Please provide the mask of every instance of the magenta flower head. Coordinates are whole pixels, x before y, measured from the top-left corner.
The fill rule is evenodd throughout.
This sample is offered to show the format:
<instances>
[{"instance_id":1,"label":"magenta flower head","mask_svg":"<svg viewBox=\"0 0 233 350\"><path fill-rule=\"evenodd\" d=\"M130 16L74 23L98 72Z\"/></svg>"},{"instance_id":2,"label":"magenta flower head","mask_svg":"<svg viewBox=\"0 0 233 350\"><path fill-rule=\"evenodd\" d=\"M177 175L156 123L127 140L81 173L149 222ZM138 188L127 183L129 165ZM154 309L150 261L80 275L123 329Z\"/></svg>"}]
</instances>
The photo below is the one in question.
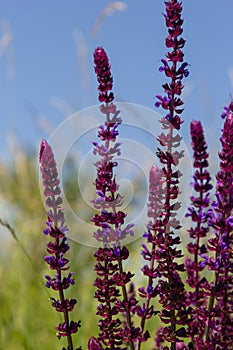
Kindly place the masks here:
<instances>
[{"instance_id":1,"label":"magenta flower head","mask_svg":"<svg viewBox=\"0 0 233 350\"><path fill-rule=\"evenodd\" d=\"M208 163L208 158L207 147L203 130L201 122L197 121L193 121L190 126L194 161L193 166L196 169L193 177L194 181L192 185L198 196L191 196L192 207L189 208L189 211L186 215L186 217L191 217L193 222L197 222L197 228L190 231L190 237L193 238L201 237L205 237L208 230L206 226L205 230L202 225L203 223L207 223L208 215L205 211L209 204L209 199L210 191L212 188L210 175L207 169L209 164ZM196 232L199 230L201 232Z\"/></svg>"},{"instance_id":2,"label":"magenta flower head","mask_svg":"<svg viewBox=\"0 0 233 350\"><path fill-rule=\"evenodd\" d=\"M117 246L120 241L128 235L134 235L131 229L132 225L128 225L123 229L123 225L127 214L118 209L122 204L122 198L118 191L119 187L115 180L114 170L117 166L117 162L113 158L120 155L120 143L115 142L119 133L118 126L123 122L119 116L120 112L113 103L114 95L108 91L112 89L112 79L109 62L106 52L103 48L98 47L94 53L94 58L95 70L99 84L98 90L100 91L99 98L100 102L106 102L100 106L101 113L105 115L105 123L99 127L98 134L101 143L93 142L94 148L94 154L101 157L95 164L97 171L97 176L95 182L96 192L96 196L93 202L95 209L102 211L95 215L92 220L98 228L94 235L99 242L103 242L105 246Z\"/></svg>"},{"instance_id":3,"label":"magenta flower head","mask_svg":"<svg viewBox=\"0 0 233 350\"><path fill-rule=\"evenodd\" d=\"M183 61L184 54L182 50L185 44L185 40L181 37L180 37L183 31L182 27L183 21L181 17L182 7L181 2L174 0L165 1L166 7L166 12L164 16L166 21L166 25L168 29L168 35L166 39L166 47L172 50L166 53L166 58L161 60L163 65L159 68L160 72L164 72L166 76L170 79L170 82L163 84L163 88L166 95L164 96L158 95L156 96L158 100L155 104L156 108L160 106L168 112L165 119L172 124L174 128L179 130L182 122L180 115L183 111L183 101L179 96L181 95L183 88L182 79L190 74L189 73L187 67L188 63Z\"/></svg>"},{"instance_id":4,"label":"magenta flower head","mask_svg":"<svg viewBox=\"0 0 233 350\"><path fill-rule=\"evenodd\" d=\"M112 88L112 78L108 58L103 48L97 48L94 53L94 58L95 70L99 84L98 88L99 94L99 101L104 103L100 105L100 111L104 116L105 119L104 124L99 127L98 134L100 142L93 142L94 148L94 154L100 156L95 165L97 172L96 178L94 184L96 188L96 195L92 202L97 212L91 220L97 228L93 235L102 246L94 253L97 262L95 266L95 271L98 277L95 280L94 285L96 288L95 297L99 302L97 313L101 318L99 322L100 332L98 338L91 337L88 345L90 349L124 349L129 348L135 350L134 344L141 338L141 333L139 328L133 325L131 318L135 311L137 306L137 302L134 296L130 295L127 292L130 287L133 274L130 272L125 272L123 268L124 261L128 259L129 255L128 249L124 247L122 242L125 237L129 235L133 235L132 224L125 225L126 213L121 210L123 198L118 192L119 186L116 181L115 170L118 164L115 157L120 155L120 144L117 139L119 133L118 128L122 121L119 115L120 111L118 110L113 102L114 96L110 91Z\"/></svg>"},{"instance_id":5,"label":"magenta flower head","mask_svg":"<svg viewBox=\"0 0 233 350\"><path fill-rule=\"evenodd\" d=\"M53 222L57 229L58 229L65 234L68 230L66 226L64 226L65 219L64 218L64 213L61 204L62 204L61 191L59 185L60 181L59 183L57 168L51 146L47 142L46 140L42 140L40 151L40 159L39 157L41 167L40 168L42 176L44 190L44 194L46 199L46 205L49 209L47 212L50 222Z\"/></svg>"},{"instance_id":6,"label":"magenta flower head","mask_svg":"<svg viewBox=\"0 0 233 350\"><path fill-rule=\"evenodd\" d=\"M69 246L67 242L66 233L68 230L65 224L65 220L62 205L61 191L60 189L57 168L51 146L44 139L41 144L39 161L40 159L40 168L42 176L44 190L44 194L46 199L46 205L49 209L47 211L48 220L47 221L47 227L43 232L50 237L51 241L47 245L47 250L48 254L45 259L51 270L56 271L53 277L46 275L46 287L54 290L59 293L59 299L51 298L51 303L58 313L63 313L64 318L64 322L59 324L56 328L58 338L66 337L68 346L66 350L74 350L72 339L72 334L77 332L80 326L80 322L69 321L69 314L73 309L77 302L76 299L71 299L65 298L64 291L74 284L73 272L69 272L67 275L63 276L64 272L69 270L69 260L64 256L69 249Z\"/></svg>"},{"instance_id":7,"label":"magenta flower head","mask_svg":"<svg viewBox=\"0 0 233 350\"><path fill-rule=\"evenodd\" d=\"M163 131L157 138L161 147L157 149L157 154L160 164L160 169L153 167L150 173L150 182L148 210L149 223L145 234L146 242L142 247L142 255L147 264L141 269L148 280L147 288L139 288L140 296L145 300L138 313L141 318L141 329L144 330L146 319L158 314L164 326L159 328L156 340L157 346L162 349L169 349L161 344L166 341L170 343L171 350L177 349L177 344L182 343L187 334L187 326L189 317L187 296L181 276L181 273L185 271L184 265L180 259L183 257L180 245L181 243L179 232L181 227L180 222L176 218L180 203L178 199L180 191L179 184L181 173L178 167L184 152L179 150L181 138L177 133L183 121L180 116L183 111L183 102L180 96L183 89L182 79L188 76L187 63L183 61L184 54L182 50L186 41L180 37L183 31L182 27L183 21L181 17L182 7L180 2L176 0L165 1L166 9L165 17L168 34L166 41L166 46L169 50L159 70L170 80L162 85L165 92L164 96L157 95L156 107L161 107L167 112L161 121ZM160 311L154 312L150 300L158 296L161 307Z\"/></svg>"},{"instance_id":8,"label":"magenta flower head","mask_svg":"<svg viewBox=\"0 0 233 350\"><path fill-rule=\"evenodd\" d=\"M102 102L108 103L112 101L113 101L114 97L113 93L108 91L112 90L113 83L113 79L111 75L110 67L108 57L105 51L102 47L99 47L95 50L94 55L95 73L96 73L99 84L98 88L99 94L99 101Z\"/></svg>"},{"instance_id":9,"label":"magenta flower head","mask_svg":"<svg viewBox=\"0 0 233 350\"><path fill-rule=\"evenodd\" d=\"M191 196L191 204L185 217L190 217L194 225L188 230L191 240L187 247L191 257L185 259L185 264L188 276L187 281L188 285L192 288L188 293L188 297L190 304L190 311L189 334L193 343L198 344L200 348L204 348L205 317L203 317L203 310L205 309L207 297L206 292L206 286L210 287L207 280L199 275L205 266L203 263L203 254L207 254L206 236L209 231L208 221L209 217L208 211L209 207L209 199L210 191L212 188L210 175L208 170L208 158L207 147L201 122L197 121L192 121L190 128L192 142L193 156L194 160L193 164L195 171L192 185L196 194Z\"/></svg>"}]
</instances>

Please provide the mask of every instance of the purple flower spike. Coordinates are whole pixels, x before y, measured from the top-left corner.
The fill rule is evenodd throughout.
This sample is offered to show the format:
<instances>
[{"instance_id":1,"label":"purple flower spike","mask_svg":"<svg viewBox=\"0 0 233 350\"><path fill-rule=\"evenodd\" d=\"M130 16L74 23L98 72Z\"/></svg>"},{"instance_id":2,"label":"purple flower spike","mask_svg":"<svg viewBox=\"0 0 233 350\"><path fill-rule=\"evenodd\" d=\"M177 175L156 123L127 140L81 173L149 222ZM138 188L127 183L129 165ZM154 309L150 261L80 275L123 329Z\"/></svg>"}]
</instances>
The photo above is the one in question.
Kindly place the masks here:
<instances>
[{"instance_id":1,"label":"purple flower spike","mask_svg":"<svg viewBox=\"0 0 233 350\"><path fill-rule=\"evenodd\" d=\"M63 210L60 205L62 204L61 191L59 186L60 182L58 178L57 166L55 161L51 146L47 142L46 140L42 140L40 151L40 168L43 182L44 192L47 207L50 208L47 213L48 215L48 221L51 222L51 225L48 223L49 230L53 224L55 229L59 230L64 233L67 232L67 228L63 225L65 220L64 219L64 215Z\"/></svg>"},{"instance_id":2,"label":"purple flower spike","mask_svg":"<svg viewBox=\"0 0 233 350\"><path fill-rule=\"evenodd\" d=\"M40 159L40 168L42 176L44 189L44 193L46 200L46 204L48 208L47 215L48 216L47 227L43 232L52 239L47 245L47 251L49 255L44 258L51 270L55 270L56 272L54 278L47 275L45 277L47 281L45 286L59 292L59 299L51 298L52 305L58 312L62 312L64 316L64 323L60 323L56 328L58 338L66 337L68 346L67 350L74 350L72 338L72 334L77 332L80 326L80 322L69 321L69 314L73 309L77 301L74 299L67 299L64 295L64 290L74 283L74 279L72 278L73 272L69 272L68 276L62 277L62 272L69 270L69 260L63 256L69 249L66 237L67 227L64 225L65 221L62 205L61 191L59 186L60 182L59 183L57 168L51 146L47 143L44 139L41 144L39 161Z\"/></svg>"},{"instance_id":3,"label":"purple flower spike","mask_svg":"<svg viewBox=\"0 0 233 350\"><path fill-rule=\"evenodd\" d=\"M220 162L220 169L216 177L216 200L212 205L212 210L210 213L209 225L214 229L215 236L208 240L208 249L213 252L213 256L207 257L206 262L208 269L214 271L214 280L209 289L210 300L209 305L206 311L205 345L209 348L213 348L220 346L221 349L231 349L233 342L232 326L233 324L233 304L232 300L233 292L233 284L232 280L233 270L233 257L232 253L233 239L232 213L233 203L233 102L231 102L228 107L225 107L225 120L221 139L222 149L219 154Z\"/></svg>"},{"instance_id":4,"label":"purple flower spike","mask_svg":"<svg viewBox=\"0 0 233 350\"><path fill-rule=\"evenodd\" d=\"M143 235L146 240L141 253L147 263L142 269L143 274L148 278L147 288L139 288L139 295L146 300L137 314L141 317L141 330L144 331L146 319L158 314L162 323L169 326L161 327L157 336L157 343L167 342L171 344L171 350L175 350L178 343L182 343L181 338L187 337L187 328L189 317L189 313L187 309L189 302L180 274L184 270L184 264L178 261L182 256L179 236L180 222L175 218L181 205L178 200L179 192L179 179L182 175L178 169L180 160L183 156L183 151L179 149L181 137L175 132L181 128L182 121L180 116L183 111L183 102L180 96L184 87L182 82L183 78L188 76L187 63L183 61L183 48L186 41L180 37L183 31L182 27L183 21L181 17L182 7L180 2L176 0L165 1L166 9L165 17L168 34L166 41L166 47L170 50L162 60L162 65L159 69L170 81L162 85L165 95L157 95L156 107L162 107L166 113L161 122L163 131L157 138L161 147L157 149L157 156L161 165L161 169L152 166L150 174L148 213L150 220L147 227L147 232ZM150 305L151 298L159 297L159 302L162 306L161 312L155 312ZM165 345L162 349L169 349Z\"/></svg>"},{"instance_id":5,"label":"purple flower spike","mask_svg":"<svg viewBox=\"0 0 233 350\"><path fill-rule=\"evenodd\" d=\"M141 333L139 328L134 327L131 319L135 312L137 302L134 297L130 298L127 293L127 287L131 282L133 275L131 272L124 272L123 267L123 261L129 257L129 250L121 244L126 236L133 235L132 224L125 225L126 213L119 209L122 204L123 198L118 192L119 186L116 182L115 171L117 164L113 157L120 155L120 143L115 142L119 134L118 127L122 122L117 109L113 102L114 96L112 92L108 92L112 89L112 78L108 58L103 48L96 48L94 55L95 70L99 84L99 101L104 102L100 107L100 111L105 117L105 123L99 127L98 135L101 143L93 142L95 155L99 155L99 160L94 164L97 170L97 175L95 181L96 195L93 201L94 207L98 211L91 220L97 228L93 235L98 242L102 243L102 247L97 250L94 255L97 261L95 268L96 273L98 276L94 283L96 288L95 297L99 302L97 313L101 318L99 322L100 333L97 339L92 337L88 344L89 349L122 349L129 345L131 350L135 349L135 344L141 337ZM122 322L121 314L125 318Z\"/></svg>"},{"instance_id":6,"label":"purple flower spike","mask_svg":"<svg viewBox=\"0 0 233 350\"><path fill-rule=\"evenodd\" d=\"M168 112L163 121L164 127L167 127L167 122L171 123L175 129L179 130L182 122L180 115L183 111L183 102L180 96L184 87L181 80L189 75L187 62L183 62L184 55L182 50L185 44L185 40L180 36L183 31L182 27L183 21L181 17L182 7L181 2L174 0L165 1L166 9L165 19L166 21L166 25L168 29L168 35L166 39L166 47L172 50L166 53L166 58L161 60L162 65L159 69L159 71L164 73L171 81L162 85L166 96L162 96L158 95L156 96L158 100L155 104L156 108L160 106Z\"/></svg>"},{"instance_id":7,"label":"purple flower spike","mask_svg":"<svg viewBox=\"0 0 233 350\"><path fill-rule=\"evenodd\" d=\"M190 126L194 163L195 172L193 177L194 181L192 185L196 192L196 196L191 196L191 205L187 214L186 217L190 217L195 225L188 230L191 240L187 247L190 254L193 255L193 259L189 258L186 258L185 263L188 275L187 283L194 291L189 292L188 296L191 305L190 310L191 318L189 324L189 333L193 343L197 343L204 347L204 343L205 317L203 317L203 311L206 306L206 301L207 297L206 292L206 285L202 281L207 281L200 278L200 272L206 267L206 260L202 260L207 258L207 248L204 239L209 231L208 223L209 215L208 211L210 190L212 189L210 174L207 169L208 165L208 156L204 133L201 122L197 121L193 121Z\"/></svg>"}]
</instances>

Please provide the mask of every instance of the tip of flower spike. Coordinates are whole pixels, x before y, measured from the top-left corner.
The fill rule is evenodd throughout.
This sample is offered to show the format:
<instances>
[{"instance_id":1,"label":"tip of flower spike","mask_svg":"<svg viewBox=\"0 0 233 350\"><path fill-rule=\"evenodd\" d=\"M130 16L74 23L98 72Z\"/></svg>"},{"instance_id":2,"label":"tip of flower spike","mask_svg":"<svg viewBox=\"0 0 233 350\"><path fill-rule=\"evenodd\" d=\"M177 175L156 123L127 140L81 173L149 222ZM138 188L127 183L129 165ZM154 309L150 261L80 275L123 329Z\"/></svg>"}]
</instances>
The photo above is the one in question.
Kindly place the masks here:
<instances>
[{"instance_id":1,"label":"tip of flower spike","mask_svg":"<svg viewBox=\"0 0 233 350\"><path fill-rule=\"evenodd\" d=\"M48 144L46 140L44 138L41 143L40 149L39 160L41 164L41 162L42 156L44 151Z\"/></svg>"},{"instance_id":2,"label":"tip of flower spike","mask_svg":"<svg viewBox=\"0 0 233 350\"><path fill-rule=\"evenodd\" d=\"M105 51L102 47L97 47L94 52L93 57L94 55L94 69L97 76L98 84L99 82L98 89L99 94L98 98L101 103L104 102L108 104L114 100L114 94L111 92L113 84L113 79L111 75L111 66L110 66L108 57Z\"/></svg>"},{"instance_id":3,"label":"tip of flower spike","mask_svg":"<svg viewBox=\"0 0 233 350\"><path fill-rule=\"evenodd\" d=\"M105 50L101 47L97 47L94 52L93 57L94 55L95 72L98 74L101 65L104 66L108 66L109 62L108 57Z\"/></svg>"},{"instance_id":4,"label":"tip of flower spike","mask_svg":"<svg viewBox=\"0 0 233 350\"><path fill-rule=\"evenodd\" d=\"M94 55L98 53L101 53L106 51L103 49L104 48L100 46L96 48L94 52Z\"/></svg>"},{"instance_id":5,"label":"tip of flower spike","mask_svg":"<svg viewBox=\"0 0 233 350\"><path fill-rule=\"evenodd\" d=\"M106 56L104 55L108 56L107 55L103 47L99 46L101 47L97 47L94 52L94 57L97 56L101 55Z\"/></svg>"}]
</instances>

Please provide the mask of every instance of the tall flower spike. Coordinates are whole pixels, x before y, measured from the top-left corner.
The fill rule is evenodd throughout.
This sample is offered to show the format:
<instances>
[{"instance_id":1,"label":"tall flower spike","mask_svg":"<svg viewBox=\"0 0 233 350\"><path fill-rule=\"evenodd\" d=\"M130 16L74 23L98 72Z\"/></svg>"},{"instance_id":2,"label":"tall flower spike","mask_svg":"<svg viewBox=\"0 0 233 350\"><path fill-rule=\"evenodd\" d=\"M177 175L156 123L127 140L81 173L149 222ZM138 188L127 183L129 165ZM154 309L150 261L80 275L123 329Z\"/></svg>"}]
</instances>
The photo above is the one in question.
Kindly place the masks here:
<instances>
[{"instance_id":1,"label":"tall flower spike","mask_svg":"<svg viewBox=\"0 0 233 350\"><path fill-rule=\"evenodd\" d=\"M142 306L138 306L137 311L138 316L141 318L141 328L142 332L144 331L146 320L150 318L157 313L154 310L153 304L151 307L151 299L156 297L158 294L158 289L156 285L156 280L158 277L156 270L156 252L157 240L159 239L157 235L157 231L160 227L162 214L163 210L163 202L165 198L165 193L163 193L164 184L163 173L155 164L151 168L149 178L149 188L148 211L148 217L150 220L147 226L147 232L143 235L146 240L147 244L143 244L141 253L143 257L147 264L143 266L142 271L144 275L148 278L147 288L143 287L139 288L139 294L145 301ZM151 249L148 248L151 244ZM141 346L141 342L139 348L139 350Z\"/></svg>"},{"instance_id":2,"label":"tall flower spike","mask_svg":"<svg viewBox=\"0 0 233 350\"><path fill-rule=\"evenodd\" d=\"M204 133L201 122L197 121L193 121L190 126L194 162L193 164L195 172L193 177L194 181L192 184L197 196L191 195L191 205L186 216L191 218L191 219L195 225L188 230L191 240L191 241L188 245L188 251L193 257L193 259L186 257L185 264L188 275L187 283L191 287L193 291L189 292L188 295L191 307L191 319L189 325L189 335L193 343L197 345L198 349L204 348L204 336L205 324L203 316L206 305L207 296L206 295L206 286L210 287L206 279L207 278L201 278L200 273L204 268L202 254L207 254L207 248L204 239L209 231L208 222L209 195L212 188L210 175L207 169L208 165L208 156Z\"/></svg>"},{"instance_id":3,"label":"tall flower spike","mask_svg":"<svg viewBox=\"0 0 233 350\"><path fill-rule=\"evenodd\" d=\"M182 27L183 21L181 17L182 7L180 2L176 0L170 0L165 2L166 8L165 19L168 30L168 35L166 39L166 46L169 50L166 55L166 59L162 59L162 66L158 69L162 72L171 80L162 86L166 96L157 95L156 107L161 107L165 110L166 114L161 120L162 128L168 131L160 134L157 139L161 146L157 151L157 156L161 165L162 176L160 181L162 185L161 189L164 195L159 217L155 219L152 226L149 225L149 230L144 236L147 240L147 245L143 246L142 254L150 266L143 268L143 273L149 276L149 284L146 290L142 291L146 300L150 300L150 292L154 296L159 296L159 301L163 309L159 313L160 320L168 326L159 329L156 343L160 346L165 341L171 343L171 350L176 350L177 344L182 343L182 338L187 336L187 330L188 318L186 293L179 273L185 271L183 264L176 261L182 257L182 253L178 246L181 242L177 231L181 228L180 224L176 217L180 204L178 201L179 191L179 179L181 175L178 169L179 162L183 155L183 151L177 150L180 145L181 137L174 133L181 128L182 121L180 116L183 111L183 102L180 96L183 89L182 79L188 76L187 63L183 61L183 49L185 42L184 38L179 38L183 31ZM144 322L142 317L141 327L144 328ZM155 277L157 280L157 287L155 283ZM148 243L152 244L149 249Z\"/></svg>"},{"instance_id":4,"label":"tall flower spike","mask_svg":"<svg viewBox=\"0 0 233 350\"><path fill-rule=\"evenodd\" d=\"M160 106L168 112L165 119L171 123L175 129L179 129L182 122L180 115L183 111L183 102L180 96L184 87L182 81L183 78L188 76L189 74L187 67L188 63L183 61L184 54L182 50L185 44L185 40L179 36L184 32L182 28L183 20L181 17L182 7L181 2L174 0L165 1L166 7L166 13L165 15L166 25L168 29L168 35L166 39L166 47L172 50L166 53L166 58L161 60L163 65L159 68L160 72L165 72L166 77L170 78L170 83L163 84L163 88L166 95L164 96L158 95L156 96L158 100L155 104L156 108ZM167 124L164 120L165 123L164 128Z\"/></svg>"},{"instance_id":5,"label":"tall flower spike","mask_svg":"<svg viewBox=\"0 0 233 350\"><path fill-rule=\"evenodd\" d=\"M69 320L69 314L73 309L77 302L76 299L71 299L65 298L64 291L74 284L73 272L69 272L67 276L63 276L64 271L69 271L69 265L68 267L69 260L65 257L65 253L70 249L66 238L67 227L63 224L65 224L64 214L61 205L62 203L61 192L59 184L58 174L53 152L51 146L44 139L41 144L40 153L40 168L43 181L44 193L46 200L46 206L49 208L47 212L48 219L47 222L47 228L43 231L46 235L50 236L51 240L47 245L47 251L49 255L44 258L51 270L56 272L53 278L47 274L45 277L47 281L45 286L59 292L59 299L51 298L51 304L58 312L63 313L64 318L64 322L59 324L56 328L58 338L66 337L68 346L65 350L74 350L72 338L72 334L77 332L80 326L80 321L76 322Z\"/></svg>"},{"instance_id":6,"label":"tall flower spike","mask_svg":"<svg viewBox=\"0 0 233 350\"><path fill-rule=\"evenodd\" d=\"M232 327L233 325L233 283L232 279L233 271L233 255L232 251L233 241L233 218L232 214L233 202L233 103L231 102L229 106L225 108L225 120L221 139L222 149L219 155L220 159L220 169L216 177L216 200L212 205L213 209L210 213L209 225L213 227L215 233L214 237L208 240L208 248L215 254L212 256L203 255L208 269L214 272L214 280L209 291L209 304L206 313L205 346L209 348L231 349L233 341Z\"/></svg>"},{"instance_id":7,"label":"tall flower spike","mask_svg":"<svg viewBox=\"0 0 233 350\"><path fill-rule=\"evenodd\" d=\"M130 284L133 273L123 271L123 261L127 259L129 255L128 249L122 245L122 240L128 235L133 235L132 224L124 226L126 214L118 208L122 205L122 198L118 191L118 185L116 181L114 173L117 163L114 159L115 155L120 155L120 143L115 142L119 133L118 127L121 122L119 112L113 102L114 95L110 91L112 88L112 80L108 58L103 48L97 48L94 53L95 70L99 84L99 101L105 103L100 106L101 113L105 115L105 124L100 126L98 133L101 143L94 142L94 154L99 155L99 159L95 164L97 171L97 176L95 181L96 195L93 201L94 207L100 212L94 216L92 220L97 228L94 237L103 245L94 254L97 261L95 266L95 270L98 276L94 283L97 289L95 295L99 302L97 313L101 318L99 322L100 333L98 339L92 337L89 342L89 348L97 346L101 346L108 350L125 349L127 345L131 350L135 349L134 345L140 336L140 329L133 326L131 316L135 311L137 304L136 298L127 296L127 285ZM122 321L121 314L125 315Z\"/></svg>"}]
</instances>

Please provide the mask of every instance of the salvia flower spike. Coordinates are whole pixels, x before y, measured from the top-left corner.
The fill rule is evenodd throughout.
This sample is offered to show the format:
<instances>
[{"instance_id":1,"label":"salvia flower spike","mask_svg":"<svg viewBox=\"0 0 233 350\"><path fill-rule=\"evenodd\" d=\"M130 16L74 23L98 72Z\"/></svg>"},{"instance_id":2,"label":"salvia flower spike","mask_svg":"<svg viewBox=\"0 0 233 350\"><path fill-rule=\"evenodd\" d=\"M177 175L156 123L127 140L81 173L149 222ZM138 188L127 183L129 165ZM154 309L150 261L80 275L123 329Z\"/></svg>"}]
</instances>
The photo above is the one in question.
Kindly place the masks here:
<instances>
[{"instance_id":1,"label":"salvia flower spike","mask_svg":"<svg viewBox=\"0 0 233 350\"><path fill-rule=\"evenodd\" d=\"M167 111L165 119L171 123L175 129L180 129L182 121L180 115L183 111L183 101L180 96L184 87L182 81L183 78L189 76L188 63L183 60L184 57L183 48L185 44L185 40L181 37L180 37L183 31L182 27L183 21L181 17L182 7L181 2L174 0L165 1L166 8L165 19L168 30L168 35L166 39L166 47L171 50L167 52L166 57L161 60L162 65L159 69L161 73L162 71L171 81L162 85L166 96L157 95L157 101L155 104L156 107L161 107ZM166 121L164 127L166 127Z\"/></svg>"},{"instance_id":2,"label":"salvia flower spike","mask_svg":"<svg viewBox=\"0 0 233 350\"><path fill-rule=\"evenodd\" d=\"M43 182L44 194L46 199L47 213L47 227L44 231L44 234L49 236L51 240L47 245L47 249L48 255L44 258L50 268L55 274L51 277L50 275L46 275L46 287L51 288L59 293L59 299L51 298L51 304L59 313L63 313L64 318L64 322L59 324L56 328L58 338L66 337L68 346L65 350L74 350L72 338L72 334L77 332L80 326L80 321L76 322L71 320L69 315L78 300L65 298L64 291L74 284L73 272L69 272L69 261L65 256L66 253L70 248L67 241L66 234L68 230L65 224L64 212L61 206L62 204L61 192L60 188L56 163L52 149L45 139L43 140L40 149L40 168Z\"/></svg>"},{"instance_id":3,"label":"salvia flower spike","mask_svg":"<svg viewBox=\"0 0 233 350\"><path fill-rule=\"evenodd\" d=\"M95 73L96 73L99 84L98 89L99 93L99 97L98 97L100 102L110 103L114 99L114 95L111 91L113 86L113 79L111 75L110 67L108 58L106 53L103 48L99 47L95 50L94 55Z\"/></svg>"},{"instance_id":4,"label":"salvia flower spike","mask_svg":"<svg viewBox=\"0 0 233 350\"><path fill-rule=\"evenodd\" d=\"M159 313L160 319L166 326L160 328L157 335L156 342L157 346L163 347L162 343L165 341L171 343L171 350L175 350L177 345L182 342L181 338L187 337L187 324L189 316L187 310L188 303L184 286L179 273L185 271L184 264L177 262L183 256L178 246L181 242L176 232L181 228L180 223L176 218L180 203L178 202L180 173L178 167L180 160L183 156L183 151L177 151L182 137L174 132L180 129L182 122L180 115L183 111L183 102L180 96L183 89L182 79L188 76L187 63L183 61L183 48L186 41L181 37L183 20L181 16L182 6L178 0L170 0L165 2L166 8L165 19L168 30L168 35L166 39L166 46L169 50L162 62L160 69L170 81L163 85L165 96L157 95L156 107L162 107L167 114L161 120L162 127L165 131L157 139L161 146L157 151L157 156L161 165L161 169L152 168L150 176L150 187L149 210L148 215L151 219L148 226L148 230L144 236L147 242L143 247L142 254L148 264L143 267L142 271L148 278L148 286L139 290L140 294L146 301L142 308L141 315L142 315L141 328L144 329L146 317L156 314L149 305L150 298L158 296L162 309ZM154 204L150 206L153 190L158 183L161 191Z\"/></svg>"},{"instance_id":5,"label":"salvia flower spike","mask_svg":"<svg viewBox=\"0 0 233 350\"><path fill-rule=\"evenodd\" d=\"M200 349L204 348L205 317L203 318L205 311L207 298L206 293L206 289L209 285L206 278L202 277L201 272L204 268L202 255L207 253L206 238L209 231L208 221L209 217L208 211L210 203L210 192L212 188L211 177L208 168L208 158L207 147L201 122L193 120L190 126L194 163L193 161L193 166L195 170L192 185L196 195L191 195L191 204L185 217L190 217L194 225L188 230L191 240L187 247L190 254L194 258L186 258L185 263L188 276L187 283L192 288L188 295L189 301L191 306L190 311L191 318L189 324L189 335L192 341L191 343L195 343Z\"/></svg>"},{"instance_id":6,"label":"salvia flower spike","mask_svg":"<svg viewBox=\"0 0 233 350\"><path fill-rule=\"evenodd\" d=\"M205 340L205 344L208 348L231 349L233 342L233 335L232 331L233 321L233 282L232 278L233 272L233 255L232 251L233 241L233 218L232 214L233 202L233 103L231 102L229 106L225 108L224 116L225 120L221 138L221 142L222 148L219 154L220 162L220 169L217 174L216 179L216 200L212 203L212 208L209 212L210 217L209 224L214 229L214 237L209 238L208 243L208 250L214 253L212 256L202 255L205 260L204 264L208 266L208 270L214 271L214 281L210 284L210 288L205 292L209 294L209 304L205 315L206 319Z\"/></svg>"},{"instance_id":7,"label":"salvia flower spike","mask_svg":"<svg viewBox=\"0 0 233 350\"><path fill-rule=\"evenodd\" d=\"M119 112L113 102L114 96L111 91L113 82L110 70L109 60L106 53L103 48L98 47L94 53L94 58L95 70L99 84L99 101L104 102L100 107L100 111L105 117L105 124L101 125L98 132L98 136L101 141L100 143L94 142L94 154L99 155L99 159L95 164L97 171L97 176L95 181L96 193L93 204L99 213L94 215L92 220L97 228L94 237L103 245L94 254L97 261L95 266L95 270L98 276L95 281L96 291L95 296L100 302L97 313L102 318L99 323L100 333L98 339L91 338L89 342L89 350L97 344L105 347L105 349L124 349L127 345L131 350L135 349L135 343L140 337L140 329L133 326L132 319L137 303L135 297L127 295L127 287L130 283L133 276L132 272L124 272L123 267L123 261L127 259L129 255L128 249L122 245L122 240L129 235L133 235L132 224L124 225L126 213L118 209L122 204L123 197L118 193L118 186L114 173L117 163L114 159L115 155L120 155L120 143L115 142L119 133L118 128L122 121L119 116Z\"/></svg>"}]
</instances>

